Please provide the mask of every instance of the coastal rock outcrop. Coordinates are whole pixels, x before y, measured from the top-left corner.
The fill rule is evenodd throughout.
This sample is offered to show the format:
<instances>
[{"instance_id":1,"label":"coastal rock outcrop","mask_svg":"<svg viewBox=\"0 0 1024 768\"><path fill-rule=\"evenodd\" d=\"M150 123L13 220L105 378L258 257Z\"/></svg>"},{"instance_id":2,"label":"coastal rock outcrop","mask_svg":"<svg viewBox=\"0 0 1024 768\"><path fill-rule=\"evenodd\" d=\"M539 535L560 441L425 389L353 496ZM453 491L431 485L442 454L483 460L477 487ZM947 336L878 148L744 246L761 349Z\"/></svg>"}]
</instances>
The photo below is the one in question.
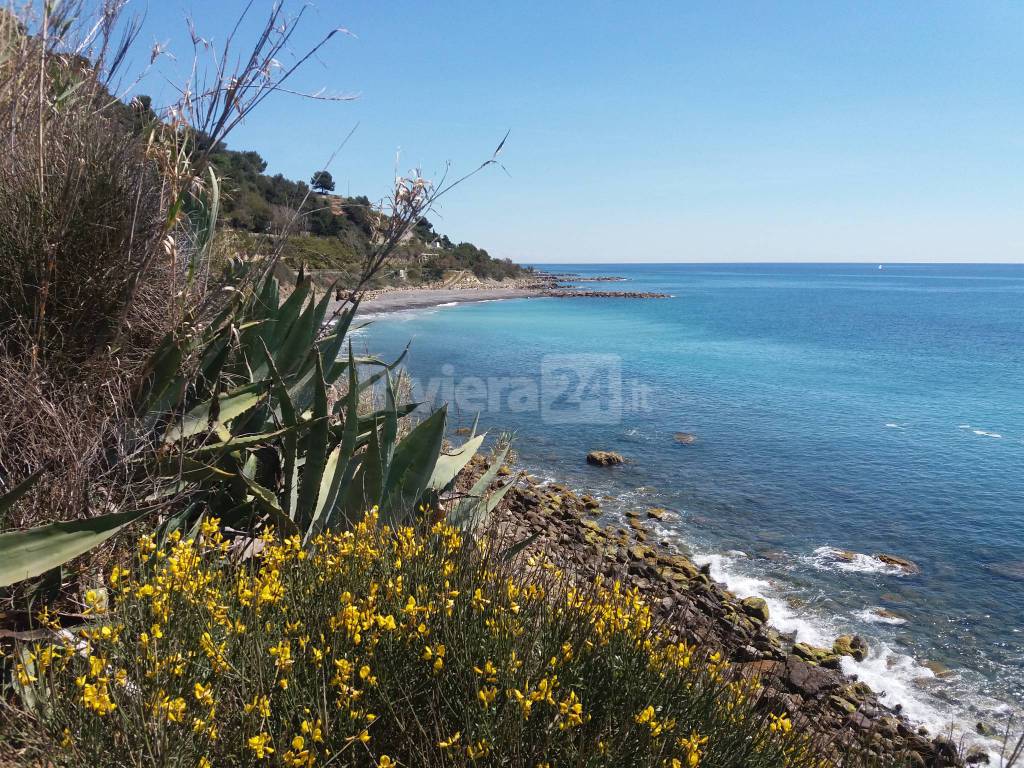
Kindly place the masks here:
<instances>
[{"instance_id":1,"label":"coastal rock outcrop","mask_svg":"<svg viewBox=\"0 0 1024 768\"><path fill-rule=\"evenodd\" d=\"M672 298L671 294L655 292L627 291L601 291L557 288L542 291L541 295L550 297L563 298L619 298L640 299L663 298Z\"/></svg>"},{"instance_id":2,"label":"coastal rock outcrop","mask_svg":"<svg viewBox=\"0 0 1024 768\"><path fill-rule=\"evenodd\" d=\"M620 465L625 462L625 458L620 454L610 451L596 450L588 453L586 457L587 463L592 465L605 467L610 466Z\"/></svg>"},{"instance_id":3,"label":"coastal rock outcrop","mask_svg":"<svg viewBox=\"0 0 1024 768\"><path fill-rule=\"evenodd\" d=\"M587 583L598 577L620 582L624 589L636 589L650 605L654 620L666 629L670 638L720 652L731 675L759 678L763 689L763 702L775 712L788 712L794 724L832 747L838 759L866 748L877 762L924 766L963 766L965 761L948 744L921 732L902 716L898 702L884 701L865 684L842 674L840 652L866 653L867 645L851 636L838 638L832 648L818 648L785 638L767 622L766 609L757 598L742 600L714 581L707 566L699 567L670 544L653 545L642 523L644 512L636 512L615 520L563 484L541 485L523 478L513 486L496 514L494 535L507 537L502 545L525 544L522 556L541 552L569 577ZM477 459L477 471L483 470L483 459ZM472 483L472 471L465 480Z\"/></svg>"},{"instance_id":4,"label":"coastal rock outcrop","mask_svg":"<svg viewBox=\"0 0 1024 768\"><path fill-rule=\"evenodd\" d=\"M762 623L768 622L769 617L769 611L767 603L763 598L755 597L748 597L741 602L744 613Z\"/></svg>"},{"instance_id":5,"label":"coastal rock outcrop","mask_svg":"<svg viewBox=\"0 0 1024 768\"><path fill-rule=\"evenodd\" d=\"M876 559L888 565L898 568L908 574L915 574L920 573L920 567L911 560L886 553L880 553L873 555Z\"/></svg>"},{"instance_id":6,"label":"coastal rock outcrop","mask_svg":"<svg viewBox=\"0 0 1024 768\"><path fill-rule=\"evenodd\" d=\"M832 650L835 655L852 657L856 662L864 661L867 657L869 650L867 642L860 635L843 635L836 638L833 644Z\"/></svg>"}]
</instances>

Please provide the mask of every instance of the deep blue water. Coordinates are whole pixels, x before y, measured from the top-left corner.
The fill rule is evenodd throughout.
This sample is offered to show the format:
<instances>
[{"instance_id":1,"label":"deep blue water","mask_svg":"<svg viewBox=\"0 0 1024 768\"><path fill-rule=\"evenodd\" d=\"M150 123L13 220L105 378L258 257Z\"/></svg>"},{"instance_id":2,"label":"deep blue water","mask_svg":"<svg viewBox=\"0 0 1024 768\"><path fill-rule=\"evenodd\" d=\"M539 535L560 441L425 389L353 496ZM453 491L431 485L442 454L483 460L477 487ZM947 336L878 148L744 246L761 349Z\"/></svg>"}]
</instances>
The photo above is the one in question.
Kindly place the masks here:
<instances>
[{"instance_id":1,"label":"deep blue water","mask_svg":"<svg viewBox=\"0 0 1024 768\"><path fill-rule=\"evenodd\" d=\"M425 396L453 401L453 423L468 423L478 409L483 427L514 432L520 461L533 472L608 496L608 518L656 504L678 512L662 532L713 564L713 572L740 593L767 596L779 627L825 644L838 632L855 630L872 639L872 657L849 669L901 701L922 721L991 719L995 702L1024 704L1024 266L872 265L544 265L547 270L626 276L629 282L588 287L669 292L671 300L533 299L470 304L382 316L359 339L372 351L393 354L413 341L407 367ZM588 449L617 450L631 459L626 467L596 470L583 462ZM920 575L900 575L869 556L881 551L909 558L921 567ZM933 678L923 662L939 662L955 674ZM836 558L830 547L864 554L850 564ZM881 606L897 614L902 623L883 622L875 612ZM677 430L698 436L692 446L675 443Z\"/></svg>"}]
</instances>

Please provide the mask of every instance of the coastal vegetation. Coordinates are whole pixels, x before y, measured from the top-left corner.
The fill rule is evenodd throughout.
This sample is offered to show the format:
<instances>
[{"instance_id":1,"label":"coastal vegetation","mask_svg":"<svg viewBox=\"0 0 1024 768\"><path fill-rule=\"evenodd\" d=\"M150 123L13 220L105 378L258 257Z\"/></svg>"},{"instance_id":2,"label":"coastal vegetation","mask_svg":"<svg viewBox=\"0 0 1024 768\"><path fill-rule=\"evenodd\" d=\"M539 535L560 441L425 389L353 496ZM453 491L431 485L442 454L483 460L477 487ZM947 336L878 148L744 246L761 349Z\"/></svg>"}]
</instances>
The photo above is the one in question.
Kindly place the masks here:
<instances>
[{"instance_id":1,"label":"coastal vegetation","mask_svg":"<svg viewBox=\"0 0 1024 768\"><path fill-rule=\"evenodd\" d=\"M280 174L266 175L266 162L256 151L234 151L220 143L212 149L210 160L223 181L222 212L224 222L235 232L236 248L256 252L267 249L268 234L284 262L296 269L300 266L337 272L346 280L358 278L363 261L375 250L381 212L366 196L344 196L332 194L336 183L329 170L315 171L308 184L290 180ZM387 266L374 275L371 287L390 285L419 285L443 280L448 273L464 271L478 280L497 281L527 277L531 272L507 259L494 258L485 250L465 241L457 243L436 231L425 216L414 223L394 249Z\"/></svg>"},{"instance_id":2,"label":"coastal vegetation","mask_svg":"<svg viewBox=\"0 0 1024 768\"><path fill-rule=\"evenodd\" d=\"M570 509L570 494L530 506L525 497L540 494L509 469L511 446L499 436L483 459L485 436L473 430L457 445L447 437L445 410L422 414L394 382L398 361L355 355L349 338L363 292L427 243L438 250L428 269L468 269L480 278L497 276L485 251L436 238L425 217L442 192L417 174L399 180L385 206L317 199L302 185L264 176L259 156L225 149L229 131L286 81L294 67L270 66L286 55L295 23L276 5L240 70L221 60L183 90L182 100L156 114L148 98L122 103L111 86L138 29L113 2L96 9L83 2L0 13L0 125L10 140L0 173L0 488L0 622L0 760L29 765L292 766L721 766L917 765L921 753L882 748L869 726L858 743L835 744L733 652L733 647L660 610L649 593L662 565L697 602L736 605L685 559L645 550L620 569L608 534L573 513L575 534L596 547L611 575L590 573L579 559L510 518L525 504L524 521L546 508L552 521ZM301 267L294 284L282 285L273 268L306 239L353 245L339 282L319 292ZM735 619L707 621L754 644L767 635L764 607L748 604ZM831 697L817 665L790 665ZM919 741L934 766L960 759ZM225 238L225 223L245 233Z\"/></svg>"}]
</instances>

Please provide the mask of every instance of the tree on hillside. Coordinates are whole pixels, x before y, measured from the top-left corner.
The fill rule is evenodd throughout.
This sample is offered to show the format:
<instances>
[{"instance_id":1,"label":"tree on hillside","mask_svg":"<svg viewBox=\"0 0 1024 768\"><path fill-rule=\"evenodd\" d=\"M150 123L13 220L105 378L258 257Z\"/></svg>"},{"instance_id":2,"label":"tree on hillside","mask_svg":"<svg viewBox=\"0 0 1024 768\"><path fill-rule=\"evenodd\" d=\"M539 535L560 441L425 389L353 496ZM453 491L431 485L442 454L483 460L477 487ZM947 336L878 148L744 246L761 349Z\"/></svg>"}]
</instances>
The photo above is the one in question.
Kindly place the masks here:
<instances>
[{"instance_id":1,"label":"tree on hillside","mask_svg":"<svg viewBox=\"0 0 1024 768\"><path fill-rule=\"evenodd\" d=\"M316 171L310 180L310 185L313 189L323 194L335 191L335 184L333 178L330 172L326 170Z\"/></svg>"}]
</instances>

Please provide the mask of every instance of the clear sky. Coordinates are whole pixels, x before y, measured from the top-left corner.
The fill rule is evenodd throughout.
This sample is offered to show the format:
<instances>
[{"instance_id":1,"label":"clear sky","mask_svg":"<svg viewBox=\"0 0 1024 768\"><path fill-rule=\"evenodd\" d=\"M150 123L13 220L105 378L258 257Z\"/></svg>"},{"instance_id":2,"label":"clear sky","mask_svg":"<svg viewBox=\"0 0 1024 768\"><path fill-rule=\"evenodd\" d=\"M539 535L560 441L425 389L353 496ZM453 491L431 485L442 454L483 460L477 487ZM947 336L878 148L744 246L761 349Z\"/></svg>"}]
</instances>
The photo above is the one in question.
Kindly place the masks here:
<instances>
[{"instance_id":1,"label":"clear sky","mask_svg":"<svg viewBox=\"0 0 1024 768\"><path fill-rule=\"evenodd\" d=\"M341 193L384 195L394 174L396 150L403 170L417 165L436 178L449 161L456 175L480 164L510 130L502 158L509 174L493 168L452 193L432 218L438 231L523 262L686 261L1024 261L1024 2L994 0L954 2L537 2L319 0L304 23L296 48L332 26L344 26L355 36L337 37L294 85L359 95L356 101L328 104L278 94L228 140L233 148L258 150L274 172L307 180L355 125L356 133L331 168ZM157 65L168 78L191 56L183 14L193 11L201 33L219 43L243 3L236 0L150 0L142 41L166 41L179 60ZM153 74L139 92L160 93L160 75Z\"/></svg>"}]
</instances>

